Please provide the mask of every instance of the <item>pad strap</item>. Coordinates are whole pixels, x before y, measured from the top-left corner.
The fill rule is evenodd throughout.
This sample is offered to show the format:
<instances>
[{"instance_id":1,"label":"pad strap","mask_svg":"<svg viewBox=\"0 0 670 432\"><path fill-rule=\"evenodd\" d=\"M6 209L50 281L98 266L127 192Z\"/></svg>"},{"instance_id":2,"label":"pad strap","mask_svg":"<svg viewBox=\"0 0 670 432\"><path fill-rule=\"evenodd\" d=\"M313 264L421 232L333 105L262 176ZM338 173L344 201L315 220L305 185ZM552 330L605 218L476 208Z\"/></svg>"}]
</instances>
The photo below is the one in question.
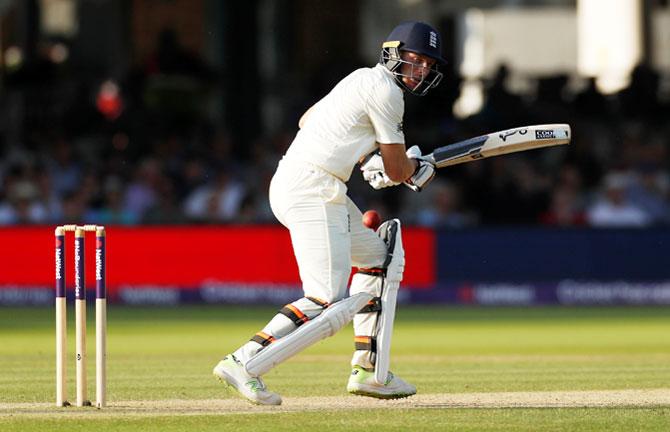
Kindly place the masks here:
<instances>
[{"instance_id":1,"label":"pad strap","mask_svg":"<svg viewBox=\"0 0 670 432\"><path fill-rule=\"evenodd\" d=\"M360 350L369 351L375 354L377 350L376 343L376 338L371 336L355 336L354 340L355 342L355 349Z\"/></svg>"},{"instance_id":2,"label":"pad strap","mask_svg":"<svg viewBox=\"0 0 670 432\"><path fill-rule=\"evenodd\" d=\"M279 313L285 316L291 320L296 326L300 326L306 322L309 321L309 317L302 312L302 311L292 304L288 304L282 308Z\"/></svg>"},{"instance_id":3,"label":"pad strap","mask_svg":"<svg viewBox=\"0 0 670 432\"><path fill-rule=\"evenodd\" d=\"M360 273L371 276L379 276L381 277L385 276L385 269L381 268L359 268L357 272L358 273Z\"/></svg>"},{"instance_id":4,"label":"pad strap","mask_svg":"<svg viewBox=\"0 0 670 432\"><path fill-rule=\"evenodd\" d=\"M365 313L378 312L382 310L381 299L380 297L375 297L364 306L358 313Z\"/></svg>"},{"instance_id":5,"label":"pad strap","mask_svg":"<svg viewBox=\"0 0 670 432\"><path fill-rule=\"evenodd\" d=\"M358 311L362 308L372 299L372 295L365 293L357 293L332 304L319 315L294 331L259 351L246 361L245 368L250 375L256 377L264 374L273 367L315 343L334 334L351 321Z\"/></svg>"},{"instance_id":6,"label":"pad strap","mask_svg":"<svg viewBox=\"0 0 670 432\"><path fill-rule=\"evenodd\" d=\"M324 309L329 307L330 305L329 303L318 298L309 296L306 296L305 298L311 301Z\"/></svg>"},{"instance_id":7,"label":"pad strap","mask_svg":"<svg viewBox=\"0 0 670 432\"><path fill-rule=\"evenodd\" d=\"M261 331L261 332L256 333L250 340L259 344L265 347L269 345L276 340L275 339L274 337L265 333Z\"/></svg>"}]
</instances>

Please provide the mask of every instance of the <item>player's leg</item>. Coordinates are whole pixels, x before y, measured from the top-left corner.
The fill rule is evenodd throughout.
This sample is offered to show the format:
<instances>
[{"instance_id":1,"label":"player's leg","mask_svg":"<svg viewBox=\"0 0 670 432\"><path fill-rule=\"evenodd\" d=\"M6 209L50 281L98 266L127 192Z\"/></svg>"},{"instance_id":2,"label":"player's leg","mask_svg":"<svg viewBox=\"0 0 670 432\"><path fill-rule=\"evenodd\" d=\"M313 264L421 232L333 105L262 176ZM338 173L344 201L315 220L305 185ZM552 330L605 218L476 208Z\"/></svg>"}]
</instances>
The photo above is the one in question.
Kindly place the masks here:
<instances>
[{"instance_id":1,"label":"player's leg","mask_svg":"<svg viewBox=\"0 0 670 432\"><path fill-rule=\"evenodd\" d=\"M318 299L321 303L321 310L302 311L297 304L288 305L276 318L278 324L283 322L283 329L288 329L281 336L258 351L245 363L246 370L253 375L260 375L311 345L333 334L350 321L354 315L369 299L364 295L342 300L345 295L351 269L349 219L344 185L329 175L321 175L318 182L319 200L314 206L307 206L305 201L301 200L299 206L292 205L290 211L281 212L283 221L290 230L294 251L299 268L305 294L307 299Z\"/></svg>"},{"instance_id":2,"label":"player's leg","mask_svg":"<svg viewBox=\"0 0 670 432\"><path fill-rule=\"evenodd\" d=\"M305 297L285 306L268 324L247 343L225 358L236 365L238 389L243 386L244 380L262 382L258 377L274 366L319 340L333 333L346 324L367 300L359 297L342 304L337 303L346 293L346 288L351 266L348 215L344 198L346 187L335 179L318 171L301 169L279 170L273 181L271 188L271 202L276 216L289 230L305 293ZM253 395L245 394L245 388L239 391L253 401ZM291 334L297 329L302 329L295 335ZM348 312L353 306L354 312ZM328 307L328 313L322 314Z\"/></svg>"},{"instance_id":3,"label":"player's leg","mask_svg":"<svg viewBox=\"0 0 670 432\"><path fill-rule=\"evenodd\" d=\"M306 322L317 317L328 304L318 299L310 297L304 297L284 306L263 329L254 335L248 342L244 344L233 353L226 356L218 363L213 372L221 380L234 387L246 398L255 404L277 405L281 403L281 396L268 390L259 374L250 374L245 367L249 360L271 344L292 332Z\"/></svg>"},{"instance_id":4,"label":"player's leg","mask_svg":"<svg viewBox=\"0 0 670 432\"><path fill-rule=\"evenodd\" d=\"M376 233L362 225L359 210L351 202L352 228L352 265L359 267L359 272L354 275L350 291L352 296L363 291L374 297L354 318L354 328L355 350L351 363L353 368L347 388L350 393L381 398L397 398L409 396L416 393L416 387L395 376L389 371L391 338L395 313L397 293L404 268L404 251L402 247L400 224L398 220L385 221Z\"/></svg>"},{"instance_id":5,"label":"player's leg","mask_svg":"<svg viewBox=\"0 0 670 432\"><path fill-rule=\"evenodd\" d=\"M342 269L350 267L349 237L348 232L346 210L344 206L325 203L319 199L301 199L299 208L289 211L279 212L282 222L289 228L295 257L297 262L305 296L283 307L271 321L245 345L234 354L244 363L265 347L291 333L303 324L312 320L322 313L324 309L344 296L349 272Z\"/></svg>"},{"instance_id":6,"label":"player's leg","mask_svg":"<svg viewBox=\"0 0 670 432\"><path fill-rule=\"evenodd\" d=\"M289 334L305 323L319 316L329 304L314 297L304 297L284 306L268 323L262 330L253 335L249 341L244 344L231 354L227 355L218 363L213 372L217 377L236 388L242 395L254 403L260 404L277 405L281 403L281 397L275 393L269 391L260 377L261 373L249 373L246 368L248 362L268 346Z\"/></svg>"},{"instance_id":7,"label":"player's leg","mask_svg":"<svg viewBox=\"0 0 670 432\"><path fill-rule=\"evenodd\" d=\"M351 246L351 255L352 265L359 268L378 268L383 266L387 256L387 248L385 242L371 229L363 225L362 220L362 213L351 199L347 197L347 208L350 216Z\"/></svg>"}]
</instances>

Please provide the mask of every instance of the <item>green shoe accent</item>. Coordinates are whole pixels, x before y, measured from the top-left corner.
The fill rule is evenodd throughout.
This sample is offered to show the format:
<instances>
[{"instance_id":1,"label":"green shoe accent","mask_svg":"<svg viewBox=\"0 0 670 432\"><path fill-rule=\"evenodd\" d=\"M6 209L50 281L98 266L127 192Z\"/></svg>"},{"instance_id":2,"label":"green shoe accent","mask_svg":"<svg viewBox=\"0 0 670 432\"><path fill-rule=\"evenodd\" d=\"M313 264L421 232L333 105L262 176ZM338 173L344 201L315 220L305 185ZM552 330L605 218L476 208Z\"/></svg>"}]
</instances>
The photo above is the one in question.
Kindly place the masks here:
<instances>
[{"instance_id":1,"label":"green shoe accent","mask_svg":"<svg viewBox=\"0 0 670 432\"><path fill-rule=\"evenodd\" d=\"M252 392L256 393L260 390L264 390L265 389L263 385L256 379L247 382L246 385Z\"/></svg>"},{"instance_id":2,"label":"green shoe accent","mask_svg":"<svg viewBox=\"0 0 670 432\"><path fill-rule=\"evenodd\" d=\"M369 371L364 368L360 366L354 366L352 370L351 375L355 377L354 381L361 383L363 383L369 379L374 379L374 370ZM388 385L394 377L393 373L389 371L384 385Z\"/></svg>"},{"instance_id":3,"label":"green shoe accent","mask_svg":"<svg viewBox=\"0 0 670 432\"><path fill-rule=\"evenodd\" d=\"M278 394L268 391L264 383L260 377L251 377L245 370L241 362L236 359L232 354L223 358L213 370L213 374L228 387L235 389L239 394L254 404L263 405L281 405L281 398Z\"/></svg>"},{"instance_id":4,"label":"green shoe accent","mask_svg":"<svg viewBox=\"0 0 670 432\"><path fill-rule=\"evenodd\" d=\"M416 390L409 392L404 391L397 392L389 391L388 385L394 380L394 375L390 372L383 386L381 386L374 381L374 371L370 371L358 366L353 366L347 389L350 394L361 396L365 396L380 399L399 399L408 397L415 394Z\"/></svg>"},{"instance_id":5,"label":"green shoe accent","mask_svg":"<svg viewBox=\"0 0 670 432\"><path fill-rule=\"evenodd\" d=\"M360 383L364 383L367 380L373 378L375 372L371 371L368 371L362 367L358 366L354 366L352 370L351 375L350 382L352 381Z\"/></svg>"}]
</instances>

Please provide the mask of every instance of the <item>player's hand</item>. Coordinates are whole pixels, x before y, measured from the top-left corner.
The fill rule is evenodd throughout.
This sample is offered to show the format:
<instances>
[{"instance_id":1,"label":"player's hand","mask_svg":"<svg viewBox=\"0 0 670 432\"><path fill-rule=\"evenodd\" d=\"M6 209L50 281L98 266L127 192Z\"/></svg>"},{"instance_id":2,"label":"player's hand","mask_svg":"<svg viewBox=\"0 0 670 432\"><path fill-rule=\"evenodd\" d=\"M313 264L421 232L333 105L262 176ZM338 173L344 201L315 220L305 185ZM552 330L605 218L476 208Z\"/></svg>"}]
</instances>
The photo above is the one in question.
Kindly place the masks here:
<instances>
[{"instance_id":1,"label":"player's hand","mask_svg":"<svg viewBox=\"0 0 670 432\"><path fill-rule=\"evenodd\" d=\"M435 167L432 163L424 159L418 146L415 145L409 148L406 152L408 158L416 160L417 164L417 167L414 173L403 183L415 192L420 192L434 177L436 172Z\"/></svg>"},{"instance_id":2,"label":"player's hand","mask_svg":"<svg viewBox=\"0 0 670 432\"><path fill-rule=\"evenodd\" d=\"M385 172L382 158L379 153L375 153L366 158L360 168L364 179L376 190L392 186L398 185L399 183L391 180Z\"/></svg>"},{"instance_id":3,"label":"player's hand","mask_svg":"<svg viewBox=\"0 0 670 432\"><path fill-rule=\"evenodd\" d=\"M369 184L375 189L378 190L384 188L398 185L400 183L392 181L383 171L376 171L374 172L368 172L367 175L364 172L364 177Z\"/></svg>"}]
</instances>

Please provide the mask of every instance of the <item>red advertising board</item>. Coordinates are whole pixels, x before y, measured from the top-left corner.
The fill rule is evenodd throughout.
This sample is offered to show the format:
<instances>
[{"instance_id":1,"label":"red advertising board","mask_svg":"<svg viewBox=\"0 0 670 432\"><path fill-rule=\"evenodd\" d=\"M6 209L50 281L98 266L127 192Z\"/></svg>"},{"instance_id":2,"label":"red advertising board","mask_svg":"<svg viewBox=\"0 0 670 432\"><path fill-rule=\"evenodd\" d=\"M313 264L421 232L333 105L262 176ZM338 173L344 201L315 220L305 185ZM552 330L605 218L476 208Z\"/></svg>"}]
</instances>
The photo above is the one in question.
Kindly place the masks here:
<instances>
[{"instance_id":1,"label":"red advertising board","mask_svg":"<svg viewBox=\"0 0 670 432\"><path fill-rule=\"evenodd\" d=\"M110 297L120 285L148 285L187 289L196 289L207 281L247 284L299 284L299 277L287 230L278 226L223 226L119 227L107 227L107 280ZM54 227L49 227L0 228L2 243L0 250L0 288L28 286L34 287L54 285L55 264ZM429 229L405 229L403 238L407 260L404 285L417 289L429 287L435 283L435 235ZM88 287L95 287L94 273L95 261L94 252L95 234L91 233L86 236L86 270ZM73 233L66 235L66 273L68 288L73 284Z\"/></svg>"}]
</instances>

